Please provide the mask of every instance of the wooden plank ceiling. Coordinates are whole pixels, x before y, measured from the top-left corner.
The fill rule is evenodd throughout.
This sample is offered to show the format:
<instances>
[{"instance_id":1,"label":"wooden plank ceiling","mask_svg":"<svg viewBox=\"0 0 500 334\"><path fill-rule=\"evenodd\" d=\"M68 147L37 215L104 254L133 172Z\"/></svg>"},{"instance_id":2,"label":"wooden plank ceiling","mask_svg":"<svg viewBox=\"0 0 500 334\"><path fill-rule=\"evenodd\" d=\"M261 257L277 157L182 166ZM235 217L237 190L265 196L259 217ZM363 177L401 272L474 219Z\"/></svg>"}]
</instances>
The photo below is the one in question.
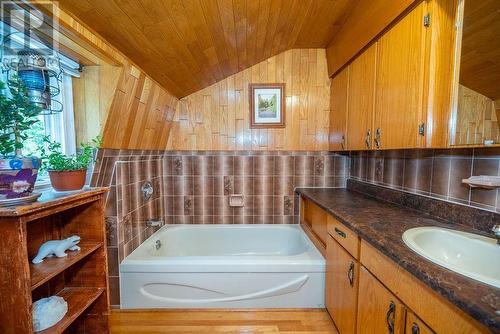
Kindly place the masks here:
<instances>
[{"instance_id":1,"label":"wooden plank ceiling","mask_svg":"<svg viewBox=\"0 0 500 334\"><path fill-rule=\"evenodd\" d=\"M288 49L297 48L325 48L338 30L356 1L350 0L104 0L63 0L58 3L65 10L71 13L106 39L137 64L147 73L178 98L186 96Z\"/></svg>"},{"instance_id":2,"label":"wooden plank ceiling","mask_svg":"<svg viewBox=\"0 0 500 334\"><path fill-rule=\"evenodd\" d=\"M460 67L460 83L469 88L484 95L493 100L500 100L500 38L500 1L496 0L491 0L475 1L470 0L465 1L463 31L461 62Z\"/></svg>"}]
</instances>

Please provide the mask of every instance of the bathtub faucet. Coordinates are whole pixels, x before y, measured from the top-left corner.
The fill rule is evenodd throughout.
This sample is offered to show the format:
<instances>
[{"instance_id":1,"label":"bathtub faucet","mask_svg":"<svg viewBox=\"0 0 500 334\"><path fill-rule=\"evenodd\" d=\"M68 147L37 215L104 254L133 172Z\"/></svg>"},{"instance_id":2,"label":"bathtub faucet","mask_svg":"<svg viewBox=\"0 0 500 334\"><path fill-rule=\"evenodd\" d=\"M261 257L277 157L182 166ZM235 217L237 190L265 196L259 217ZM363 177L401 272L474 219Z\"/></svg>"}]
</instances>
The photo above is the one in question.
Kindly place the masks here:
<instances>
[{"instance_id":1,"label":"bathtub faucet","mask_svg":"<svg viewBox=\"0 0 500 334\"><path fill-rule=\"evenodd\" d=\"M162 245L160 240L156 240L155 246L156 250L160 249Z\"/></svg>"},{"instance_id":2,"label":"bathtub faucet","mask_svg":"<svg viewBox=\"0 0 500 334\"><path fill-rule=\"evenodd\" d=\"M500 245L500 225L494 225L492 229L490 230L494 233L496 240L497 238L497 244Z\"/></svg>"}]
</instances>

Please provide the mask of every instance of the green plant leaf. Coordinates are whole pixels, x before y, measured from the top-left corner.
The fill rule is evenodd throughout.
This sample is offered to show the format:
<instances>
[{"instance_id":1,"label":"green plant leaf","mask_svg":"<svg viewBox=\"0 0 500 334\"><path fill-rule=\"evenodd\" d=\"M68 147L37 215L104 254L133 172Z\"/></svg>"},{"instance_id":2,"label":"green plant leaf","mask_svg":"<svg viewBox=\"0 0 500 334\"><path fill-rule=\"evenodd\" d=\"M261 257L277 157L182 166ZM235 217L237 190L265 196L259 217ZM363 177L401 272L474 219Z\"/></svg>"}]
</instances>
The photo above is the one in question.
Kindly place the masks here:
<instances>
[{"instance_id":1,"label":"green plant leaf","mask_svg":"<svg viewBox=\"0 0 500 334\"><path fill-rule=\"evenodd\" d=\"M61 148L61 144L54 141L50 141L50 139L47 135L43 140L44 145L40 145L38 149L41 154L42 164L42 169L45 170L61 171L86 169L92 160L94 148L100 148L100 141L97 137L87 143L81 143L79 152L75 155L69 156L63 154Z\"/></svg>"},{"instance_id":2,"label":"green plant leaf","mask_svg":"<svg viewBox=\"0 0 500 334\"><path fill-rule=\"evenodd\" d=\"M23 149L23 142L27 137L27 131L35 124L40 121L36 118L40 115L42 109L29 100L28 93L21 80L16 75L9 80L8 89L11 96L8 96L5 83L0 81L0 122L1 126L0 131L0 156L5 157L15 155L17 150Z\"/></svg>"}]
</instances>

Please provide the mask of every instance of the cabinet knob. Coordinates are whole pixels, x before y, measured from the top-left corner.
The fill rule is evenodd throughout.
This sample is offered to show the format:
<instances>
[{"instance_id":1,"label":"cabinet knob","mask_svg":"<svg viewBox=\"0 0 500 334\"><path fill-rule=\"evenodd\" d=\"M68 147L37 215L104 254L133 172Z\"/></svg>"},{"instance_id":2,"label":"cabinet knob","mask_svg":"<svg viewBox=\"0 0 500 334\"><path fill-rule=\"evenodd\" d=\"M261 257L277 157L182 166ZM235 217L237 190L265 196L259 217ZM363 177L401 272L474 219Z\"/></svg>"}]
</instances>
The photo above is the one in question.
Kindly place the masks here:
<instances>
[{"instance_id":1,"label":"cabinet knob","mask_svg":"<svg viewBox=\"0 0 500 334\"><path fill-rule=\"evenodd\" d=\"M375 143L377 148L380 148L381 146L381 129L379 128L376 129L375 139Z\"/></svg>"},{"instance_id":2,"label":"cabinet knob","mask_svg":"<svg viewBox=\"0 0 500 334\"><path fill-rule=\"evenodd\" d=\"M370 149L371 147L371 130L369 129L368 128L366 137L365 141L367 148Z\"/></svg>"}]
</instances>

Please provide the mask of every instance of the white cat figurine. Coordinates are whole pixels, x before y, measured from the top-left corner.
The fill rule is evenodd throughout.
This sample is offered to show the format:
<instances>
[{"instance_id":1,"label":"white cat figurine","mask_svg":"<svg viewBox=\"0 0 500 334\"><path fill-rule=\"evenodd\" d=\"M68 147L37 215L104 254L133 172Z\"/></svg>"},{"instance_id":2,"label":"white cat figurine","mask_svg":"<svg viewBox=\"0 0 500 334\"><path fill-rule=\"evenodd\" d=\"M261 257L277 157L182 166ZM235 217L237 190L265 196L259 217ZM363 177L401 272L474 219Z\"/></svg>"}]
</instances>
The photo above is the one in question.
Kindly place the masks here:
<instances>
[{"instance_id":1,"label":"white cat figurine","mask_svg":"<svg viewBox=\"0 0 500 334\"><path fill-rule=\"evenodd\" d=\"M58 257L64 257L68 255L64 251L68 249L72 251L76 251L80 250L80 247L76 245L80 242L80 237L75 235L63 240L51 240L44 243L40 246L38 253L31 263L37 264L43 262L44 257L53 257L54 255Z\"/></svg>"}]
</instances>

